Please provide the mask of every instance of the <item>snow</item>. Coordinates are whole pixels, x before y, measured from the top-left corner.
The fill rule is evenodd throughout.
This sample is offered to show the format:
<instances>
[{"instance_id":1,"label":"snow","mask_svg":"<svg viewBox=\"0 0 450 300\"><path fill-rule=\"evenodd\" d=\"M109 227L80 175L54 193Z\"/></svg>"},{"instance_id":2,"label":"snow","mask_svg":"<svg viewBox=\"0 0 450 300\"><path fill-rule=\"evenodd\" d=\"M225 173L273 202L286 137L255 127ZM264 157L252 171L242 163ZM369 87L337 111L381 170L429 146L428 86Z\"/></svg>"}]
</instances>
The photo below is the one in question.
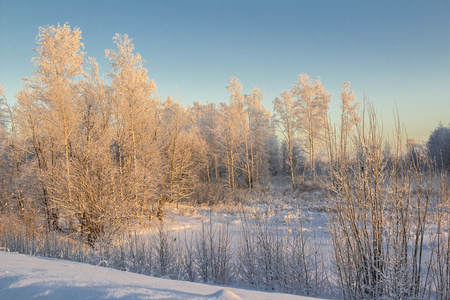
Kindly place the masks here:
<instances>
[{"instance_id":1,"label":"snow","mask_svg":"<svg viewBox=\"0 0 450 300\"><path fill-rule=\"evenodd\" d=\"M11 253L0 251L0 299L4 300L11 299L63 299L67 300L76 299L214 299L227 300L250 299L291 299L304 300L313 298L277 293L272 293L238 288L204 284L158 278L80 263L50 258L35 257L16 253Z\"/></svg>"}]
</instances>

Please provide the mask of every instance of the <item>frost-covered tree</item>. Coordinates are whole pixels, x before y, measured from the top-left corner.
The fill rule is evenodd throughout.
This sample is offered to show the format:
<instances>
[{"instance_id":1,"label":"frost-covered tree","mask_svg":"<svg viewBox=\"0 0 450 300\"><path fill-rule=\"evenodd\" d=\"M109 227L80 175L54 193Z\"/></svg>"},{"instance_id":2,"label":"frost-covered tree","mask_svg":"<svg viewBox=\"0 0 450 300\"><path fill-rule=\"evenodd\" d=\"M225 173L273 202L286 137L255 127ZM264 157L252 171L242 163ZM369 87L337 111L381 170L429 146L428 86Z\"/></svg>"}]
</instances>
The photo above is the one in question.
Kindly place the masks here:
<instances>
[{"instance_id":1,"label":"frost-covered tree","mask_svg":"<svg viewBox=\"0 0 450 300\"><path fill-rule=\"evenodd\" d=\"M110 240L113 234L120 230L128 219L127 212L128 204L117 197L115 179L115 168L110 150L112 137L111 122L111 98L106 85L100 77L97 63L90 57L88 64L86 77L79 85L79 91L82 95L77 104L77 109L80 115L78 135L72 146L74 156L72 168L74 175L74 195L75 201L64 207L65 211L76 217L77 221L76 231L84 237L92 245L100 238L104 240Z\"/></svg>"},{"instance_id":2,"label":"frost-covered tree","mask_svg":"<svg viewBox=\"0 0 450 300\"><path fill-rule=\"evenodd\" d=\"M136 209L135 213L142 216L147 206L153 202L158 181L158 172L154 172L157 168L159 162L158 147L156 141L159 120L158 113L159 102L155 95L156 89L154 81L148 78L147 71L143 65L144 61L140 55L133 53L134 45L128 35L117 35L113 38L118 50L105 50L106 57L110 60L112 71L109 75L112 79L111 87L112 91L112 113L114 133L115 162L118 170L117 175L117 189L120 201L129 202L130 206Z\"/></svg>"},{"instance_id":3,"label":"frost-covered tree","mask_svg":"<svg viewBox=\"0 0 450 300\"><path fill-rule=\"evenodd\" d=\"M273 131L270 120L271 120L270 112L266 109L262 103L264 94L258 88L253 88L251 94L245 96L244 102L245 106L245 113L247 117L248 128L246 153L247 161L246 165L247 169L247 182L250 188L255 183L265 188L267 183L269 174L268 169L268 139L274 134Z\"/></svg>"},{"instance_id":4,"label":"frost-covered tree","mask_svg":"<svg viewBox=\"0 0 450 300\"><path fill-rule=\"evenodd\" d=\"M58 218L57 209L52 186L53 179L51 175L56 167L56 150L46 128L46 112L42 102L37 101L36 91L29 88L24 88L16 94L17 101L14 110L17 119L16 126L16 135L13 142L15 149L19 152L31 155L28 160L27 168L27 172L34 174L34 178L39 181L33 184L35 189L39 186L39 192L35 190L32 192L33 201L43 208L48 229L55 229L59 226L57 222Z\"/></svg>"},{"instance_id":5,"label":"frost-covered tree","mask_svg":"<svg viewBox=\"0 0 450 300\"><path fill-rule=\"evenodd\" d=\"M341 103L341 114L340 137L340 149L345 153L348 136L353 127L359 123L360 119L358 112L359 102L355 102L356 98L353 91L350 90L350 82L345 82L342 87L340 95Z\"/></svg>"},{"instance_id":6,"label":"frost-covered tree","mask_svg":"<svg viewBox=\"0 0 450 300\"><path fill-rule=\"evenodd\" d=\"M75 86L78 78L83 72L82 66L84 53L80 51L85 47L81 41L81 30L78 28L71 29L70 25L41 27L38 37L38 48L36 49L37 55L33 60L37 68L31 81L30 86L35 89L39 100L43 102L48 109L47 121L51 135L55 142L63 146L64 156L64 169L65 184L58 187L64 189L65 194L64 198L68 201L72 201L71 156L70 142L77 129L76 127L78 115L76 108L77 95Z\"/></svg>"},{"instance_id":7,"label":"frost-covered tree","mask_svg":"<svg viewBox=\"0 0 450 300\"><path fill-rule=\"evenodd\" d=\"M7 129L9 121L8 118L8 106L7 104L3 85L0 85L0 127L3 131Z\"/></svg>"},{"instance_id":8,"label":"frost-covered tree","mask_svg":"<svg viewBox=\"0 0 450 300\"><path fill-rule=\"evenodd\" d=\"M198 133L205 142L206 152L206 171L205 178L210 183L212 182L219 183L220 177L221 153L220 148L220 124L219 113L216 106L213 103L201 104L197 100L194 104L191 110L191 118L196 125L197 125Z\"/></svg>"},{"instance_id":9,"label":"frost-covered tree","mask_svg":"<svg viewBox=\"0 0 450 300\"><path fill-rule=\"evenodd\" d=\"M11 174L11 162L9 158L8 152L8 147L9 133L8 135L9 119L8 117L9 113L9 108L7 104L3 86L0 84L0 182L4 183L0 189L0 213L7 206L9 195L10 194L9 189L11 178L8 174Z\"/></svg>"},{"instance_id":10,"label":"frost-covered tree","mask_svg":"<svg viewBox=\"0 0 450 300\"><path fill-rule=\"evenodd\" d=\"M245 165L247 161L245 158L242 162L242 153L245 153L248 146L248 125L244 110L244 96L242 93L242 87L237 78L233 77L230 80L230 84L227 88L230 94L229 104L225 103L220 103L218 108L220 124L219 131L223 159L222 160L225 167L227 176L226 180L228 188L230 192L234 190L236 186L236 182L240 174L247 171Z\"/></svg>"},{"instance_id":11,"label":"frost-covered tree","mask_svg":"<svg viewBox=\"0 0 450 300\"><path fill-rule=\"evenodd\" d=\"M263 94L257 88L253 88L252 93L248 95L242 94L243 87L237 78L233 77L230 80L230 84L227 88L230 94L229 104L224 103L220 103L218 108L220 124L217 128L221 142L222 156L222 161L227 171L227 183L230 191L235 189L235 184L238 179L242 178L248 188L252 188L257 184L264 187L267 180L268 171L266 149L266 143L267 139L272 132L270 121L270 113L262 106Z\"/></svg>"},{"instance_id":12,"label":"frost-covered tree","mask_svg":"<svg viewBox=\"0 0 450 300\"><path fill-rule=\"evenodd\" d=\"M180 102L175 102L170 95L162 104L161 119L161 131L160 135L162 155L162 172L161 191L158 210L158 216L162 218L161 214L163 206L166 202L175 202L178 204L182 200L189 199L195 185L199 183L199 179L206 164L206 147L198 132L197 128L193 123L188 109L184 108Z\"/></svg>"},{"instance_id":13,"label":"frost-covered tree","mask_svg":"<svg viewBox=\"0 0 450 300\"><path fill-rule=\"evenodd\" d=\"M356 125L361 121L358 112L359 102L355 102L356 98L353 91L350 90L350 82L345 82L342 87L340 95L341 103L341 117L339 131L331 125L331 121L327 124L326 131L326 142L329 161L331 167L335 168L338 164L345 168L345 166L348 162L346 154L349 141L349 135ZM339 178L333 178L333 172L330 173L333 186L339 185Z\"/></svg>"},{"instance_id":14,"label":"frost-covered tree","mask_svg":"<svg viewBox=\"0 0 450 300\"><path fill-rule=\"evenodd\" d=\"M430 134L427 142L427 146L429 150L429 154L440 168L450 170L450 126L446 127L441 124Z\"/></svg>"},{"instance_id":15,"label":"frost-covered tree","mask_svg":"<svg viewBox=\"0 0 450 300\"><path fill-rule=\"evenodd\" d=\"M17 115L14 108L7 103L3 88L3 86L0 86L0 185L0 214L5 213L11 218L11 212L15 212L19 220L24 224L26 237L33 237L36 231L35 224L40 207L40 199L39 180L35 175L36 166L32 157L33 153L28 147L26 138L18 129Z\"/></svg>"},{"instance_id":16,"label":"frost-covered tree","mask_svg":"<svg viewBox=\"0 0 450 300\"><path fill-rule=\"evenodd\" d=\"M291 91L285 91L273 101L274 112L273 121L277 130L282 136L282 141L285 143L287 151L287 160L286 162L289 168L289 172L291 179L292 188L296 189L296 171L298 167L294 158L294 149L300 130L300 119L296 107L296 103Z\"/></svg>"},{"instance_id":17,"label":"frost-covered tree","mask_svg":"<svg viewBox=\"0 0 450 300\"><path fill-rule=\"evenodd\" d=\"M315 166L316 149L318 144L324 140L325 129L327 125L327 116L328 106L332 96L329 92L327 92L319 79L314 82L307 74L302 74L298 76L298 80L292 88L292 95L295 99L295 110L300 120L300 124L299 128L304 136L307 147L307 151L309 155L309 162L314 182L316 173Z\"/></svg>"},{"instance_id":18,"label":"frost-covered tree","mask_svg":"<svg viewBox=\"0 0 450 300\"><path fill-rule=\"evenodd\" d=\"M77 83L83 72L83 44L81 40L81 30L77 28L72 29L68 24L61 25L40 27L37 42L36 55L32 60L36 67L32 79L24 78L25 87L17 94L18 102L18 109L24 118L22 126L33 145L34 154L38 160L38 165L43 186L43 198L47 213L48 222L53 227L57 227L57 203L70 203L74 201L73 194L73 174L71 166L73 161L72 145L78 130L77 124L79 115L75 105L78 100Z\"/></svg>"}]
</instances>

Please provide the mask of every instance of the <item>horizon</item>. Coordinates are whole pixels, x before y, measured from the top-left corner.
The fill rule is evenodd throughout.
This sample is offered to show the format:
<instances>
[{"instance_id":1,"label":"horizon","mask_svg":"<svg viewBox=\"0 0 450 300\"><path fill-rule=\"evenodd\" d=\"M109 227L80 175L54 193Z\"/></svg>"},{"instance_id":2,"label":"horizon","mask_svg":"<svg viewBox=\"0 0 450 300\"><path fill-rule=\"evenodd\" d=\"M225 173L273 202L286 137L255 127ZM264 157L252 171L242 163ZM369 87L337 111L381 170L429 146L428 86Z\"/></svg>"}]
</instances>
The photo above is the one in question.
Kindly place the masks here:
<instances>
[{"instance_id":1,"label":"horizon","mask_svg":"<svg viewBox=\"0 0 450 300\"><path fill-rule=\"evenodd\" d=\"M39 26L66 24L81 29L87 57L95 57L105 78L110 66L104 55L105 49L114 49L113 38L116 33L128 34L135 45L135 53L140 53L146 61L144 65L150 78L155 80L159 97L163 100L169 95L180 96L184 105L190 105L196 101L216 103L228 101L229 96L226 87L231 76L237 76L244 88L243 93L250 93L253 86L265 93L263 104L268 110L273 110L272 101L296 82L298 75L305 73L314 78L320 78L326 90L333 94L329 114L336 120L340 105L339 94L342 84L349 80L358 102L363 102L363 95L367 96L381 116L388 133L393 127L393 111L396 107L410 138L423 142L441 122L446 127L450 122L450 1L437 1L430 4L418 1L375 2L343 1L305 1L225 2L195 1L191 2L175 1L98 1L91 3L84 1L0 1L0 85L4 85L6 97L10 104L15 102L14 94L21 88L21 77L32 77L35 68L31 62Z\"/></svg>"}]
</instances>

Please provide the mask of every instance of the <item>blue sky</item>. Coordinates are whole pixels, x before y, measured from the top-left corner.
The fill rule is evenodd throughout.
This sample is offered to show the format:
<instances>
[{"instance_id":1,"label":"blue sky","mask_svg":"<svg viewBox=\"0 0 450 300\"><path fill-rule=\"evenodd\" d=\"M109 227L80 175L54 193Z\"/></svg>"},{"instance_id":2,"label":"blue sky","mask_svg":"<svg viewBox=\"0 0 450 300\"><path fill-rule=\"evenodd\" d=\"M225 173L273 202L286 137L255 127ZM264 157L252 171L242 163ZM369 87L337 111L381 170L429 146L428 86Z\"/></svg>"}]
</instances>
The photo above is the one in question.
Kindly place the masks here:
<instances>
[{"instance_id":1,"label":"blue sky","mask_svg":"<svg viewBox=\"0 0 450 300\"><path fill-rule=\"evenodd\" d=\"M314 78L320 77L326 89L333 94L330 112L335 119L339 108L339 90L344 81L350 81L358 100L362 101L365 92L382 116L387 132L392 125L393 108L397 106L410 137L426 140L430 132L441 122L445 125L450 124L450 1L282 1L188 1L114 1L79 0L75 1L41 1L0 0L0 84L4 85L9 103L13 102L15 93L20 89L22 77L31 77L34 69L31 59L39 26L69 23L73 27L81 28L87 56L94 56L105 74L109 69L109 63L104 57L104 50L114 48L112 38L116 33L127 34L134 40L135 48L147 62L145 66L149 71L149 77L155 79L160 98L180 94L185 105L195 101L208 102L228 101L227 87L230 76L236 76L244 86L244 92L249 93L254 85L265 93L264 104L271 110L274 98L294 84L299 74L306 73Z\"/></svg>"}]
</instances>

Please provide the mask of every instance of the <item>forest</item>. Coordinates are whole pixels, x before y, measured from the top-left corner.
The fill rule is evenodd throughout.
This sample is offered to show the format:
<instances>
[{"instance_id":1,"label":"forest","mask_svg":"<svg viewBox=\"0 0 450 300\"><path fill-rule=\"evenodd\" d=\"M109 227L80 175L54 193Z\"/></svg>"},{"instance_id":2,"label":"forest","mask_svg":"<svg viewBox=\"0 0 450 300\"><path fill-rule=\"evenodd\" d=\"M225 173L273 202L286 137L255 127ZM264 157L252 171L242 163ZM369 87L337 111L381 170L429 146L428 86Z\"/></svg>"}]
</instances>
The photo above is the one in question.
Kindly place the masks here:
<instances>
[{"instance_id":1,"label":"forest","mask_svg":"<svg viewBox=\"0 0 450 300\"><path fill-rule=\"evenodd\" d=\"M0 250L75 260L155 276L228 285L232 284L296 294L348 299L450 299L450 201L448 171L450 167L450 126L438 126L423 145L409 138L399 119L395 119L396 129L387 134L373 104L368 99L358 103L348 81L339 90L341 114L338 123L331 122L328 109L332 96L319 80L303 74L293 79L291 89L281 92L270 110L263 105L264 92L253 86L250 94L244 94L239 78L231 77L228 85L229 99L225 102L185 105L182 98L159 99L155 82L148 77L144 59L135 50L132 40L127 34L114 36L114 49L104 50L111 69L104 78L94 58L86 57L81 30L65 25L39 27L33 61L35 68L32 78L24 78L14 104L10 105L1 86L0 95ZM175 231L171 227L175 217L204 217L195 231ZM325 231L315 231L307 213L324 218Z\"/></svg>"}]
</instances>

